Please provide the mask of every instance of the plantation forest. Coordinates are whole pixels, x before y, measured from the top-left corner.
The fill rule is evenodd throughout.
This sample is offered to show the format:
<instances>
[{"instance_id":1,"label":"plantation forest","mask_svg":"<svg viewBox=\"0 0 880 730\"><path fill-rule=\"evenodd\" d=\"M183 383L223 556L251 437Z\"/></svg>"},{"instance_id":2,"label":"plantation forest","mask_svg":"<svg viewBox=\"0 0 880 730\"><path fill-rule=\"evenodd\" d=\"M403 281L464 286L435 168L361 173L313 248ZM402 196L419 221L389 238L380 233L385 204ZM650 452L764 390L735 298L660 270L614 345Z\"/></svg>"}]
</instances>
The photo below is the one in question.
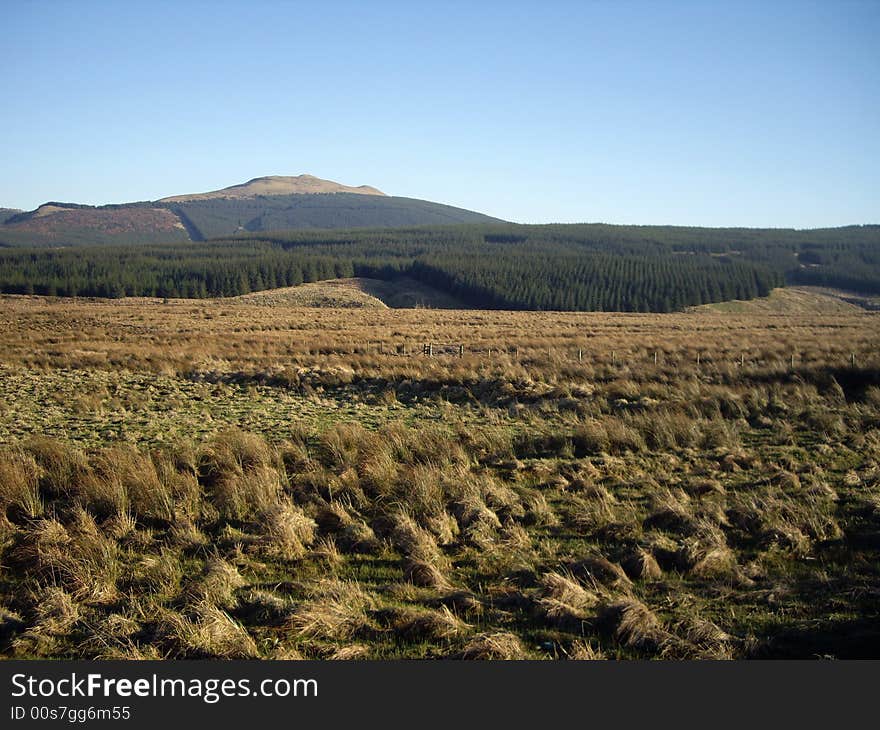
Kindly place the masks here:
<instances>
[{"instance_id":1,"label":"plantation forest","mask_svg":"<svg viewBox=\"0 0 880 730\"><path fill-rule=\"evenodd\" d=\"M716 229L648 226L468 224L397 229L301 230L278 233L257 233L190 243L46 248L12 247L0 249L0 293L118 298L136 296L179 298L225 297L308 282L356 276L390 280L406 275L456 296L468 305L485 309L662 312L713 302L760 297L785 284L828 286L871 294L880 293L880 225L799 231L787 229Z\"/></svg>"}]
</instances>

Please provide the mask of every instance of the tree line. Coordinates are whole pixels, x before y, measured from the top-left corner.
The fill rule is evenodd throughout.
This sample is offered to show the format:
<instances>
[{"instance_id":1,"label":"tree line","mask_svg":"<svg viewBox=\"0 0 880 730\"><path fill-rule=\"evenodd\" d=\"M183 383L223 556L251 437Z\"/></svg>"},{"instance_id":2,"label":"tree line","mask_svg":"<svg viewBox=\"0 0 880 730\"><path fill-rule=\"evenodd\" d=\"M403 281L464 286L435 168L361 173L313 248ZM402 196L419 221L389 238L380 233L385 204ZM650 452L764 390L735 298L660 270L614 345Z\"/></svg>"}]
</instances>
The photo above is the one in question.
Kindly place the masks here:
<instances>
[{"instance_id":1,"label":"tree line","mask_svg":"<svg viewBox=\"0 0 880 730\"><path fill-rule=\"evenodd\" d=\"M355 276L391 279L406 275L454 295L473 306L491 308L587 311L674 311L690 305L761 296L786 282L822 284L870 292L880 291L880 226L865 226L804 232L788 231L587 225L530 226L483 224L388 229L312 230L221 238L199 243L0 250L0 293L112 297L138 296L187 297L231 296L314 281Z\"/></svg>"}]
</instances>

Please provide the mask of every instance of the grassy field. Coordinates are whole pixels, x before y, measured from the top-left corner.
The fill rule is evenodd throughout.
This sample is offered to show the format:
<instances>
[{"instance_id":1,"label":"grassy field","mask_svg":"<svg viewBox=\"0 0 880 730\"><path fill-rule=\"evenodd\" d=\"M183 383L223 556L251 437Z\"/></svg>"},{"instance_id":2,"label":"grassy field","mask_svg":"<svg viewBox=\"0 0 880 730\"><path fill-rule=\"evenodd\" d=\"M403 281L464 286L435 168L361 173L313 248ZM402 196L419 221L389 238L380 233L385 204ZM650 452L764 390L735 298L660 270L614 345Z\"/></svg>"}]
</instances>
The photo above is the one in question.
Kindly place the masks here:
<instances>
[{"instance_id":1,"label":"grassy field","mask_svg":"<svg viewBox=\"0 0 880 730\"><path fill-rule=\"evenodd\" d=\"M0 309L0 652L4 657L173 658L726 658L880 657L880 314L787 291L766 304L665 315L498 312L367 307L314 308L283 292L233 300L58 300L4 296Z\"/></svg>"}]
</instances>

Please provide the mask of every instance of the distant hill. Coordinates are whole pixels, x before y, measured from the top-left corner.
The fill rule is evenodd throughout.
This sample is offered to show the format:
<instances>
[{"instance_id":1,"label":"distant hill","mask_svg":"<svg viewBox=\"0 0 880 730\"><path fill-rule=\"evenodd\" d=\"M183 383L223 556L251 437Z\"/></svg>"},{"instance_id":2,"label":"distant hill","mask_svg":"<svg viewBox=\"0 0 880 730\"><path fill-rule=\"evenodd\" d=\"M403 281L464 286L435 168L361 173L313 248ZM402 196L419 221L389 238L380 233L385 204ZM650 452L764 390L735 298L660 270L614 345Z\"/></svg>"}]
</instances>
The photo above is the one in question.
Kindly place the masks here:
<instances>
[{"instance_id":1,"label":"distant hill","mask_svg":"<svg viewBox=\"0 0 880 730\"><path fill-rule=\"evenodd\" d=\"M245 183L205 193L189 194L162 198L159 203L175 203L214 199L231 199L252 198L260 196L269 196L299 194L321 194L344 193L385 196L385 193L366 185L352 187L304 174L297 176L270 176L255 178Z\"/></svg>"},{"instance_id":2,"label":"distant hill","mask_svg":"<svg viewBox=\"0 0 880 730\"><path fill-rule=\"evenodd\" d=\"M380 228L395 228L430 225L498 222L497 220L475 212L422 200L399 197L344 193L327 194L297 194L281 196L263 196L255 198L197 200L173 205L171 210L188 222L197 233L193 239L229 236L245 232L274 232L297 229Z\"/></svg>"},{"instance_id":3,"label":"distant hill","mask_svg":"<svg viewBox=\"0 0 880 730\"><path fill-rule=\"evenodd\" d=\"M188 242L190 238L184 225L177 214L165 208L152 207L148 204L94 207L60 203L47 203L33 211L17 213L0 226L0 243L16 246L84 245L120 243L130 244Z\"/></svg>"},{"instance_id":4,"label":"distant hill","mask_svg":"<svg viewBox=\"0 0 880 730\"><path fill-rule=\"evenodd\" d=\"M57 202L48 202L29 212L0 208L0 246L73 246L97 244L136 244L196 241L248 232L273 232L292 229L389 228L466 223L491 223L499 220L472 211L423 200L390 196L375 188L365 185L353 187L308 175L262 177L216 191L173 196L156 201L96 206Z\"/></svg>"}]
</instances>

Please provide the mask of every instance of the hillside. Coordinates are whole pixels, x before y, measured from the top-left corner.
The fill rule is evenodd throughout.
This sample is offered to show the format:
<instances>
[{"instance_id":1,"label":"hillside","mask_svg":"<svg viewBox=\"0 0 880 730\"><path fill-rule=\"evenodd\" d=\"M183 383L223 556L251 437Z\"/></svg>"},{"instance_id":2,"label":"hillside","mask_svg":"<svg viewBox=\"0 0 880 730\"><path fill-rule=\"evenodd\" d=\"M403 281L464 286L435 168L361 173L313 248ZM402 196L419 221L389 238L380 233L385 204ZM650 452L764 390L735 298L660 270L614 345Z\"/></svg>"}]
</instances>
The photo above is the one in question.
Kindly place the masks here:
<instances>
[{"instance_id":1,"label":"hillside","mask_svg":"<svg viewBox=\"0 0 880 730\"><path fill-rule=\"evenodd\" d=\"M193 297L232 296L326 280L357 277L393 282L395 297L400 295L400 280L412 280L441 292L455 303L440 304L419 300L418 290L400 306L463 306L492 309L615 311L672 311L696 304L764 296L784 281L781 273L744 259L700 253L686 256L648 246L623 248L596 243L588 238L589 226L474 226L292 231L281 234L257 234L207 242L159 246L87 247L71 250L6 249L0 252L0 291L4 293L119 297L128 296Z\"/></svg>"},{"instance_id":2,"label":"hillside","mask_svg":"<svg viewBox=\"0 0 880 730\"><path fill-rule=\"evenodd\" d=\"M368 292L391 306L467 307L518 310L669 312L700 305L763 298L782 285L849 292L821 305L869 302L880 295L880 225L808 230L780 229L739 229L591 224L523 225L488 222L461 225L461 219L480 215L419 200L345 192L196 200L178 203L143 203L97 209L55 202L10 218L4 228L25 227L50 239L61 220L67 227L65 241L87 242L88 235L110 244L115 234L129 245L63 247L6 247L0 250L0 293L116 297L228 297L322 281L353 278L379 280L391 287L389 292ZM815 304L815 296L778 301L788 293L755 305L776 310ZM436 296L421 298L425 286L443 295L445 304ZM165 238L161 244L153 244L146 235ZM435 225L406 224L428 218Z\"/></svg>"},{"instance_id":3,"label":"hillside","mask_svg":"<svg viewBox=\"0 0 880 730\"><path fill-rule=\"evenodd\" d=\"M0 243L16 246L47 246L61 245L72 246L121 243L136 244L164 242L185 242L191 240L178 214L164 208L152 207L141 204L98 208L72 205L46 204L31 212L14 214L5 224L0 225Z\"/></svg>"},{"instance_id":4,"label":"hillside","mask_svg":"<svg viewBox=\"0 0 880 730\"><path fill-rule=\"evenodd\" d=\"M806 287L794 287L783 289L774 289L768 296L749 300L734 300L703 305L691 308L695 312L735 314L772 314L802 315L817 314L828 315L857 313L863 308L847 301L839 295L831 291L821 291Z\"/></svg>"},{"instance_id":5,"label":"hillside","mask_svg":"<svg viewBox=\"0 0 880 730\"><path fill-rule=\"evenodd\" d=\"M306 307L388 309L382 301L367 292L368 280L352 278L310 283L251 293L232 298L229 302L270 307Z\"/></svg>"},{"instance_id":6,"label":"hillside","mask_svg":"<svg viewBox=\"0 0 880 730\"><path fill-rule=\"evenodd\" d=\"M231 298L231 302L274 307L303 307L393 309L468 309L467 304L447 293L409 277L402 276L389 280L360 277L328 280L260 291Z\"/></svg>"},{"instance_id":7,"label":"hillside","mask_svg":"<svg viewBox=\"0 0 880 730\"><path fill-rule=\"evenodd\" d=\"M252 198L260 196L269 196L299 194L321 194L344 193L385 196L385 194L377 189L366 185L353 187L303 174L298 176L268 176L256 178L244 183L205 193L188 194L168 197L156 201L162 203L175 203L214 199L233 199Z\"/></svg>"},{"instance_id":8,"label":"hillside","mask_svg":"<svg viewBox=\"0 0 880 730\"><path fill-rule=\"evenodd\" d=\"M388 196L378 189L365 185L353 187L309 175L262 177L212 192L177 195L153 201L95 206L50 201L29 212L0 208L0 246L80 246L84 245L198 242L211 238L250 232L275 232L294 229L329 229L374 227L391 228L415 226L499 222L493 218L471 211L425 200Z\"/></svg>"},{"instance_id":9,"label":"hillside","mask_svg":"<svg viewBox=\"0 0 880 730\"><path fill-rule=\"evenodd\" d=\"M206 199L174 204L171 210L188 220L202 238L230 236L245 233L271 233L297 229L384 228L395 228L415 226L497 222L497 220L475 212L422 200L389 196L346 193L324 193L320 194L298 194L235 199Z\"/></svg>"},{"instance_id":10,"label":"hillside","mask_svg":"<svg viewBox=\"0 0 880 730\"><path fill-rule=\"evenodd\" d=\"M855 291L866 301L880 294L880 226L859 226L823 230L721 229L592 225L548 225L482 224L243 233L196 243L92 247L63 250L7 248L0 251L0 289L1 293L71 296L228 297L328 280L358 278L390 282L391 294L368 292L392 306L468 307L519 310L669 312L698 305L766 297L779 286L816 287L851 292L833 303L853 301ZM443 293L451 303L419 300L419 290L405 298L401 283L410 281ZM342 194L288 196L323 201L357 200L394 202L396 198ZM72 213L59 212L30 220L36 223ZM208 206L219 201L197 201L179 205ZM762 306L779 307L781 302L771 298Z\"/></svg>"}]
</instances>

